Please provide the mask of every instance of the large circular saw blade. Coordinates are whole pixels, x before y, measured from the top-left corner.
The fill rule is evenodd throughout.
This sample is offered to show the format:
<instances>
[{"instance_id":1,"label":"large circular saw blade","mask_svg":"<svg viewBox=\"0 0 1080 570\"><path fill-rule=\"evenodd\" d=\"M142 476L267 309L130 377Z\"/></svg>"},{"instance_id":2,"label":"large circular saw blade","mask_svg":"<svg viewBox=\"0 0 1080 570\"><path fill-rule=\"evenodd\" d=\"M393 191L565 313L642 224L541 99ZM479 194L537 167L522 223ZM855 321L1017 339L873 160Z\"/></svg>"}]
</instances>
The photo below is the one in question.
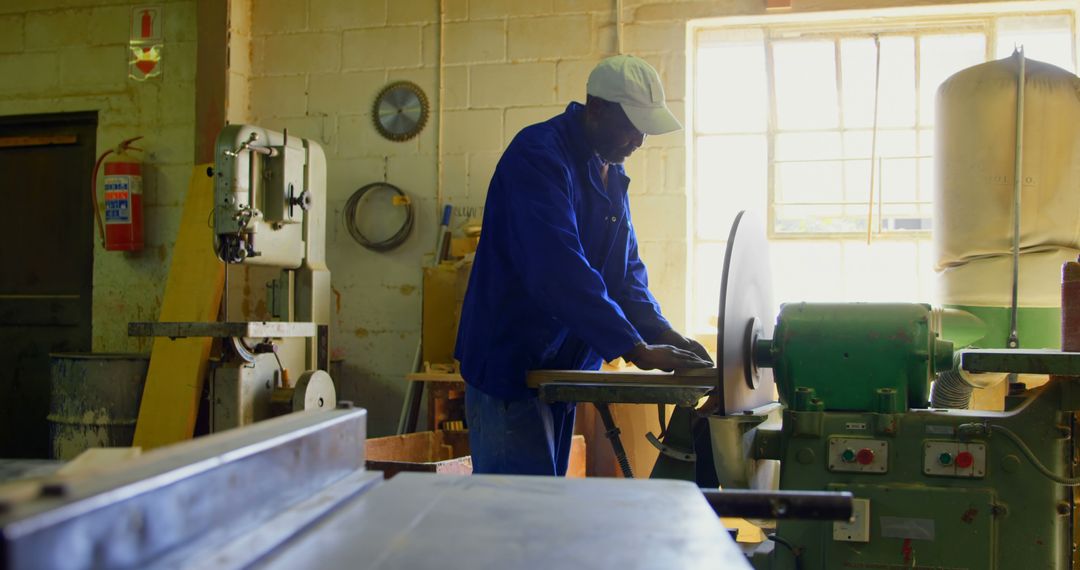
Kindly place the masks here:
<instances>
[{"instance_id":1,"label":"large circular saw blade","mask_svg":"<svg viewBox=\"0 0 1080 570\"><path fill-rule=\"evenodd\" d=\"M373 112L374 124L379 133L385 138L396 141L408 140L418 135L425 125L429 114L429 106L426 96L421 88L412 82L401 81L388 84L376 97Z\"/></svg>"},{"instance_id":2,"label":"large circular saw blade","mask_svg":"<svg viewBox=\"0 0 1080 570\"><path fill-rule=\"evenodd\" d=\"M725 415L741 414L772 402L774 398L774 381L771 369L755 367L751 354L754 341L759 338L768 339L773 337L774 321L773 291L768 246L763 226L743 210L736 217L729 234L723 268L723 275L720 295L717 345L718 365L718 394L722 395L722 410Z\"/></svg>"}]
</instances>

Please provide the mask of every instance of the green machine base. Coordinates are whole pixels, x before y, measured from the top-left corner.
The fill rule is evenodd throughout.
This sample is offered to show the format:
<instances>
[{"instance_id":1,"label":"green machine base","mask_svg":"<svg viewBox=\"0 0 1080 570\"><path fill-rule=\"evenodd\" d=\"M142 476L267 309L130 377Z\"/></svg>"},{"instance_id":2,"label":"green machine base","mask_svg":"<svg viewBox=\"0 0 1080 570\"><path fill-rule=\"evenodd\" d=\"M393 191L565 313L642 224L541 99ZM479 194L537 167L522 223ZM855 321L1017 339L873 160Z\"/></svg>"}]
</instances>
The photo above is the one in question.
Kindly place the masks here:
<instances>
[{"instance_id":1,"label":"green machine base","mask_svg":"<svg viewBox=\"0 0 1080 570\"><path fill-rule=\"evenodd\" d=\"M1066 381L1056 381L1011 399L1006 412L981 412L962 410L912 410L897 414L785 410L782 431L759 431L755 449L779 449L779 455L765 458L782 460L781 489L851 491L856 496L856 515L851 523L779 521L776 532L791 548L776 547L769 556L758 556L752 561L758 569L907 568L969 570L1068 568L1071 556L1072 490L1045 478L1025 455L1023 445L1054 474L1071 472L1071 415L1061 411ZM778 439L781 445L766 445Z\"/></svg>"}]
</instances>

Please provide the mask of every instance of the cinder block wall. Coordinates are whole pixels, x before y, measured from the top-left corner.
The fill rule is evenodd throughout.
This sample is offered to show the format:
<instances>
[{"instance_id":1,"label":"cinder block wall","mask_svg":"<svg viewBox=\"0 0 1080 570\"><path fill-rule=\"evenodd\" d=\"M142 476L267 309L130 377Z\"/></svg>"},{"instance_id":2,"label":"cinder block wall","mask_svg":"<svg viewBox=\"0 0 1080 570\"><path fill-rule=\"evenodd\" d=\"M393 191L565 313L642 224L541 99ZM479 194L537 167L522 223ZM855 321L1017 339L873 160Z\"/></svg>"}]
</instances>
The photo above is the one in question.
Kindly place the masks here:
<instances>
[{"instance_id":1,"label":"cinder block wall","mask_svg":"<svg viewBox=\"0 0 1080 570\"><path fill-rule=\"evenodd\" d=\"M329 262L337 295L333 347L347 361L342 393L369 408L372 433L387 433L395 424L405 386L401 377L408 371L419 336L421 265L434 246L437 221L437 116L417 139L401 143L382 140L372 126L371 107L378 90L391 80L408 79L423 87L435 111L438 101L439 2L432 0L288 0L254 0L252 14L252 68L250 117L255 123L323 141L328 155L332 227L328 229ZM445 0L443 144L442 148L444 199L455 206L455 224L480 216L488 183L503 148L521 128L560 113L571 100L584 101L586 76L598 60L616 53L615 14L610 0ZM652 137L627 166L632 179L634 217L655 292L675 324L685 322L686 212L683 134ZM419 212L415 233L405 245L389 253L372 253L355 244L343 227L342 208L350 194L365 183L384 180L401 187L413 197ZM646 57L661 72L673 109L681 116L685 86L683 46L684 16L668 17L656 6L627 7L628 17L643 9L646 17L625 26L625 51Z\"/></svg>"},{"instance_id":2,"label":"cinder block wall","mask_svg":"<svg viewBox=\"0 0 1080 570\"><path fill-rule=\"evenodd\" d=\"M232 0L229 120L254 122L322 141L329 156L330 220L328 250L335 292L333 342L335 355L347 359L341 394L370 408L372 435L389 433L395 424L419 332L420 310L420 266L435 244L437 159L435 115L421 136L404 144L384 141L373 130L370 111L375 93L390 80L409 79L425 88L434 110L438 104L439 0ZM136 134L145 134L147 251L137 255L95 251L94 349L100 351L149 350L146 341L126 337L127 322L156 319L192 162L194 124L196 1L160 0L166 11L164 78L139 84L126 79L126 46L131 7L141 3L125 0L6 0L0 10L0 116L99 110L98 152ZM444 0L445 136L441 151L445 199L458 207L456 223L478 214L500 150L521 127L560 112L570 100L583 99L585 78L595 62L616 52L615 0ZM633 180L634 217L656 292L666 312L678 326L685 322L688 219L683 134L650 138L626 166ZM695 18L764 13L764 0L624 0L623 51L643 56L659 69L677 114L685 107L685 22ZM341 220L344 202L356 188L378 179L394 183L413 195L419 213L415 233L403 247L383 255L366 251L350 239ZM805 11L931 4L922 0L793 0L793 11Z\"/></svg>"},{"instance_id":3,"label":"cinder block wall","mask_svg":"<svg viewBox=\"0 0 1080 570\"><path fill-rule=\"evenodd\" d=\"M165 43L162 78L140 83L127 79L130 9L140 3L127 1L6 0L0 4L0 116L97 110L98 114L97 153L101 153L124 139L143 134L144 192L146 250L140 253L105 252L98 243L95 250L93 309L93 350L98 351L149 351L149 340L127 337L128 321L156 320L192 165L194 121L196 15L195 0L165 0L153 3L165 8ZM70 190L80 196L90 191L89 180Z\"/></svg>"},{"instance_id":4,"label":"cinder block wall","mask_svg":"<svg viewBox=\"0 0 1080 570\"><path fill-rule=\"evenodd\" d=\"M444 199L456 206L455 224L480 213L489 180L502 149L521 128L560 113L571 100L583 101L586 76L598 60L617 52L615 0L443 0L444 137L441 150L437 148L437 115L418 138L401 144L382 140L372 127L371 105L379 89L390 81L406 79L420 84L437 110L440 31L440 0L252 0L250 118L259 124L323 141L329 160L330 219L328 254L337 301L334 308L333 349L347 363L341 394L369 408L371 432L377 436L393 430L405 388L402 377L409 369L419 335L421 264L435 244L437 167L441 156ZM682 328L687 318L687 210L685 133L650 138L626 164L631 179L633 216L655 293L674 324ZM677 1L624 0L622 51L644 57L659 70L674 112L683 116L686 90L686 23L696 18L765 13L764 0ZM419 213L415 233L403 247L388 253L370 253L351 240L342 223L342 206L352 192L366 183L385 180L402 188L414 198ZM793 11L806 11L929 4L921 1L793 0Z\"/></svg>"}]
</instances>

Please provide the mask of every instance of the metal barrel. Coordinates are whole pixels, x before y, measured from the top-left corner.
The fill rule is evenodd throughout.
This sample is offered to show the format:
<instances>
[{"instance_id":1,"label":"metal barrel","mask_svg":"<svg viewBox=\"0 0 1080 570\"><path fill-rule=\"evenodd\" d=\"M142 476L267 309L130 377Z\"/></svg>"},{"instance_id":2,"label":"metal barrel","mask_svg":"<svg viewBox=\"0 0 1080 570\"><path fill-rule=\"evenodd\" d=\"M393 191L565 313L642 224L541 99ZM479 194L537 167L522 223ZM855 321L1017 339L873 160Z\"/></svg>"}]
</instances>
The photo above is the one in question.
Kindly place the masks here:
<instances>
[{"instance_id":1,"label":"metal barrel","mask_svg":"<svg viewBox=\"0 0 1080 570\"><path fill-rule=\"evenodd\" d=\"M831 521L849 521L853 513L853 495L849 492L775 491L729 490L720 491L702 490L703 494L718 516L760 519L789 520L793 519Z\"/></svg>"},{"instance_id":2,"label":"metal barrel","mask_svg":"<svg viewBox=\"0 0 1080 570\"><path fill-rule=\"evenodd\" d=\"M48 420L50 435L51 458L69 460L89 448L130 446L132 442L142 394L149 363L149 356L144 354L102 353L50 353L51 382Z\"/></svg>"}]
</instances>

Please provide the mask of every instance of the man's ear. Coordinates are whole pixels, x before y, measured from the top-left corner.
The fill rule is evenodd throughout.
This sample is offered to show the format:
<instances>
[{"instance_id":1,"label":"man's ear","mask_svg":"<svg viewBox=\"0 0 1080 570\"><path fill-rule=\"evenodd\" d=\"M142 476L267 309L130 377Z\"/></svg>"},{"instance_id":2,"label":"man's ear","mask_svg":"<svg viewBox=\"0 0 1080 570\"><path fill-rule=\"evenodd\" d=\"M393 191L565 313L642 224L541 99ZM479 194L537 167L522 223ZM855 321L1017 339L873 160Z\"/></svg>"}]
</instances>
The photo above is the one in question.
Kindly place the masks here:
<instances>
[{"instance_id":1,"label":"man's ear","mask_svg":"<svg viewBox=\"0 0 1080 570\"><path fill-rule=\"evenodd\" d=\"M598 111L600 105L600 101L593 96L587 95L585 106L585 111L588 116L595 117Z\"/></svg>"},{"instance_id":2,"label":"man's ear","mask_svg":"<svg viewBox=\"0 0 1080 570\"><path fill-rule=\"evenodd\" d=\"M586 99L585 111L587 119L594 123L600 123L607 108L608 102L600 98L588 95Z\"/></svg>"}]
</instances>

